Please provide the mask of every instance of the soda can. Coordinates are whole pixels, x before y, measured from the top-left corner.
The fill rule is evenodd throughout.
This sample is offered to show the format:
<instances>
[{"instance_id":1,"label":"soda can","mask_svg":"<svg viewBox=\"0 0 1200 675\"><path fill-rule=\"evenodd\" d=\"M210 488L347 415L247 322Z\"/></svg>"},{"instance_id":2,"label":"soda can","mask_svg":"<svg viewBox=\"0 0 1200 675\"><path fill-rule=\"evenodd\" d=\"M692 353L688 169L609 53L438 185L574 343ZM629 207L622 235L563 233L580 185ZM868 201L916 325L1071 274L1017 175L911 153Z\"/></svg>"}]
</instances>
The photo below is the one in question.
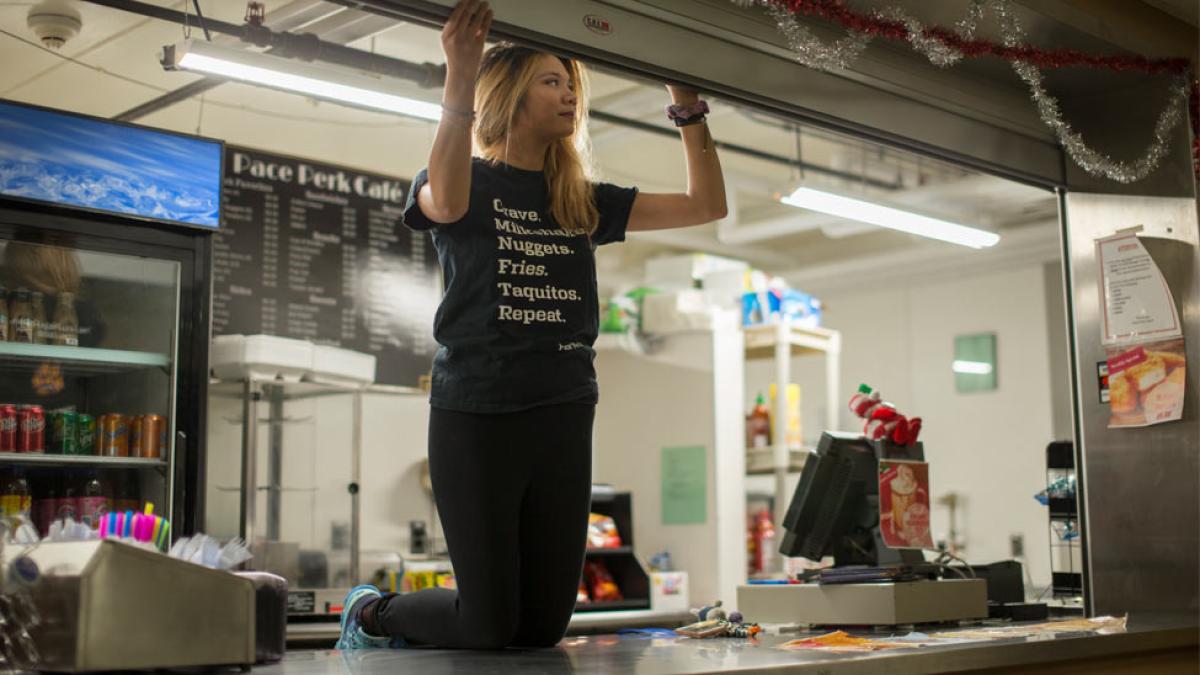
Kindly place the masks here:
<instances>
[{"instance_id":1,"label":"soda can","mask_svg":"<svg viewBox=\"0 0 1200 675\"><path fill-rule=\"evenodd\" d=\"M155 414L146 414L138 418L138 423L134 426L140 430L137 446L137 456L152 459L162 459L166 448L167 434L167 427L165 417ZM131 455L134 449L131 445Z\"/></svg>"},{"instance_id":2,"label":"soda can","mask_svg":"<svg viewBox=\"0 0 1200 675\"><path fill-rule=\"evenodd\" d=\"M48 453L57 454L61 454L61 450L57 449L58 444L57 429L57 419L60 413L56 411L45 412L46 420L46 448Z\"/></svg>"},{"instance_id":3,"label":"soda can","mask_svg":"<svg viewBox=\"0 0 1200 675\"><path fill-rule=\"evenodd\" d=\"M17 452L18 420L17 409L15 405L9 404L0 404L0 452Z\"/></svg>"},{"instance_id":4,"label":"soda can","mask_svg":"<svg viewBox=\"0 0 1200 675\"><path fill-rule=\"evenodd\" d=\"M129 457L141 457L141 448L143 441L143 416L131 416L127 419L129 426Z\"/></svg>"},{"instance_id":5,"label":"soda can","mask_svg":"<svg viewBox=\"0 0 1200 675\"><path fill-rule=\"evenodd\" d=\"M48 451L54 454L75 455L79 454L78 447L78 425L79 415L73 411L61 411L52 414L52 424L51 443Z\"/></svg>"},{"instance_id":6,"label":"soda can","mask_svg":"<svg viewBox=\"0 0 1200 675\"><path fill-rule=\"evenodd\" d=\"M129 427L128 420L124 415L116 414L102 415L97 422L97 439L96 454L101 456L116 457L129 457Z\"/></svg>"},{"instance_id":7,"label":"soda can","mask_svg":"<svg viewBox=\"0 0 1200 675\"><path fill-rule=\"evenodd\" d=\"M45 415L42 407L38 405L23 406L18 411L17 451L28 453L45 453Z\"/></svg>"},{"instance_id":8,"label":"soda can","mask_svg":"<svg viewBox=\"0 0 1200 675\"><path fill-rule=\"evenodd\" d=\"M78 436L77 449L79 455L96 455L96 433L97 425L94 417L87 414L79 414L78 419Z\"/></svg>"}]
</instances>

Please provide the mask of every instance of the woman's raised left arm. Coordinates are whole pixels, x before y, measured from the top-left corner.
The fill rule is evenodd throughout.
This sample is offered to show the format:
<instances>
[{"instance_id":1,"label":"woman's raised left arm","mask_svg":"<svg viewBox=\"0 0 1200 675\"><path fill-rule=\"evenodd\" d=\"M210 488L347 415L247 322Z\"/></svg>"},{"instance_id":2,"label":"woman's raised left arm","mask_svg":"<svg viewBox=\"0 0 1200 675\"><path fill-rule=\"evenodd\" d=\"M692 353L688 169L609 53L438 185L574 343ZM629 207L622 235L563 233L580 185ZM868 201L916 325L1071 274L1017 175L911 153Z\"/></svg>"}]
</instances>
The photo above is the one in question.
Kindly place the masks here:
<instances>
[{"instance_id":1,"label":"woman's raised left arm","mask_svg":"<svg viewBox=\"0 0 1200 675\"><path fill-rule=\"evenodd\" d=\"M727 210L724 181L720 164L706 121L680 127L687 168L687 187L684 193L639 193L634 200L627 225L628 231L667 229L698 225L725 217ZM700 100L696 91L668 85L674 105L690 106Z\"/></svg>"}]
</instances>

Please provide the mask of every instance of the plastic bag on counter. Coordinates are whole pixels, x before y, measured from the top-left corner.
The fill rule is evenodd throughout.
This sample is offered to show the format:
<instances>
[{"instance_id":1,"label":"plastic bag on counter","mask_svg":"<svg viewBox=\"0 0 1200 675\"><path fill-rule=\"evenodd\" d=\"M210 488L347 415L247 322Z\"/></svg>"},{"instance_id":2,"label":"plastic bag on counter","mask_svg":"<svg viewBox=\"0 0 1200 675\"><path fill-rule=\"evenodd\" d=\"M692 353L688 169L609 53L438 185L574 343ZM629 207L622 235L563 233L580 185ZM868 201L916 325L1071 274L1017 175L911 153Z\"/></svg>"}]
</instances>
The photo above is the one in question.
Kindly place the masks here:
<instances>
[{"instance_id":1,"label":"plastic bag on counter","mask_svg":"<svg viewBox=\"0 0 1200 675\"><path fill-rule=\"evenodd\" d=\"M182 537L169 549L168 556L212 568L226 570L231 569L253 557L245 543L239 536L222 545L210 535L198 534L192 537Z\"/></svg>"},{"instance_id":2,"label":"plastic bag on counter","mask_svg":"<svg viewBox=\"0 0 1200 675\"><path fill-rule=\"evenodd\" d=\"M40 542L37 530L31 521L23 516L0 520L0 536L5 544L30 545Z\"/></svg>"},{"instance_id":3,"label":"plastic bag on counter","mask_svg":"<svg viewBox=\"0 0 1200 675\"><path fill-rule=\"evenodd\" d=\"M47 542L89 541L98 538L98 533L86 524L71 518L64 518L51 523L46 536L42 541Z\"/></svg>"}]
</instances>

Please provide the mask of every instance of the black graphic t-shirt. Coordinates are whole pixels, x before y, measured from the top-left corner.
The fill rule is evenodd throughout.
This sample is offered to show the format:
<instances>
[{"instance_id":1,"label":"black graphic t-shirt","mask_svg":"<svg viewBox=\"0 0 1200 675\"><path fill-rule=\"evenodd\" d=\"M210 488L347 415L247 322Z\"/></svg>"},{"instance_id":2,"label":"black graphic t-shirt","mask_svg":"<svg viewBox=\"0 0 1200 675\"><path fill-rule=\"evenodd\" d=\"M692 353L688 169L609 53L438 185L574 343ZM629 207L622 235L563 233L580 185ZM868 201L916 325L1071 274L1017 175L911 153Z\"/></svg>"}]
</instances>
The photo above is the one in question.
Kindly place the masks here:
<instances>
[{"instance_id":1,"label":"black graphic t-shirt","mask_svg":"<svg viewBox=\"0 0 1200 675\"><path fill-rule=\"evenodd\" d=\"M567 233L551 218L544 174L475 158L472 163L471 194L467 214L455 224L437 224L427 218L416 203L416 196L429 177L424 169L414 179L404 211L404 224L415 230L430 230L443 272L444 296L435 316L434 335L440 346L433 363L431 404L436 407L478 413L511 412L560 402L598 400L593 345L598 334L599 316L594 247L624 240L627 222L637 190L599 182L594 187L600 222L592 237Z\"/></svg>"}]
</instances>

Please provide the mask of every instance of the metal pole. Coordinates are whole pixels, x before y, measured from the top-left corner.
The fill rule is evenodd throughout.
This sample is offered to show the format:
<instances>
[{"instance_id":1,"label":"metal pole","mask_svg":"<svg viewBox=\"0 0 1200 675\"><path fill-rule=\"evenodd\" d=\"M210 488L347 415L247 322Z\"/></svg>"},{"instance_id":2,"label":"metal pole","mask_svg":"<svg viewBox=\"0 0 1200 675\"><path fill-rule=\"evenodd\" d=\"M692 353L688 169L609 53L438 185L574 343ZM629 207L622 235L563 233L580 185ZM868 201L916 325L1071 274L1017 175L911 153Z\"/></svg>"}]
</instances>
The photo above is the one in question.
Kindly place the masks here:
<instances>
[{"instance_id":1,"label":"metal pole","mask_svg":"<svg viewBox=\"0 0 1200 675\"><path fill-rule=\"evenodd\" d=\"M360 492L363 407L363 390L356 390L352 396L353 413L351 454L351 483L349 489L351 496L351 507L350 578L352 587L360 582L360 544L361 524L360 511L361 507Z\"/></svg>"},{"instance_id":2,"label":"metal pole","mask_svg":"<svg viewBox=\"0 0 1200 675\"><path fill-rule=\"evenodd\" d=\"M267 503L266 526L266 540L271 541L279 541L281 537L280 531L281 515L283 422L284 418L283 410L284 394L282 384L268 385L269 397L269 430Z\"/></svg>"},{"instance_id":3,"label":"metal pole","mask_svg":"<svg viewBox=\"0 0 1200 675\"><path fill-rule=\"evenodd\" d=\"M772 412L774 416L773 422L775 471L775 528L782 528L789 503L786 481L790 462L790 452L786 440L787 416L787 400L786 391L790 376L790 361L791 353L790 326L782 317L776 327L775 350L775 363L776 397Z\"/></svg>"},{"instance_id":4,"label":"metal pole","mask_svg":"<svg viewBox=\"0 0 1200 675\"><path fill-rule=\"evenodd\" d=\"M252 380L248 379L243 382L243 418L242 451L241 509L239 522L240 534L248 547L252 546L255 536L257 488L256 482L257 430L258 403L261 398L261 394Z\"/></svg>"},{"instance_id":5,"label":"metal pole","mask_svg":"<svg viewBox=\"0 0 1200 675\"><path fill-rule=\"evenodd\" d=\"M300 34L285 32L274 32L264 26L255 26L248 24L236 24L205 18L203 25L214 33L228 35L264 47L270 47L273 53L350 67L392 77L396 77L413 81L424 87L432 88L442 86L445 76L445 66L431 63L415 63L384 56L321 40L314 33ZM185 17L183 12L134 0L85 0L90 3L182 25Z\"/></svg>"},{"instance_id":6,"label":"metal pole","mask_svg":"<svg viewBox=\"0 0 1200 675\"><path fill-rule=\"evenodd\" d=\"M829 339L829 345L825 355L826 369L826 430L835 431L840 428L839 414L843 404L840 391L840 352L841 344L840 333L836 332Z\"/></svg>"}]
</instances>

